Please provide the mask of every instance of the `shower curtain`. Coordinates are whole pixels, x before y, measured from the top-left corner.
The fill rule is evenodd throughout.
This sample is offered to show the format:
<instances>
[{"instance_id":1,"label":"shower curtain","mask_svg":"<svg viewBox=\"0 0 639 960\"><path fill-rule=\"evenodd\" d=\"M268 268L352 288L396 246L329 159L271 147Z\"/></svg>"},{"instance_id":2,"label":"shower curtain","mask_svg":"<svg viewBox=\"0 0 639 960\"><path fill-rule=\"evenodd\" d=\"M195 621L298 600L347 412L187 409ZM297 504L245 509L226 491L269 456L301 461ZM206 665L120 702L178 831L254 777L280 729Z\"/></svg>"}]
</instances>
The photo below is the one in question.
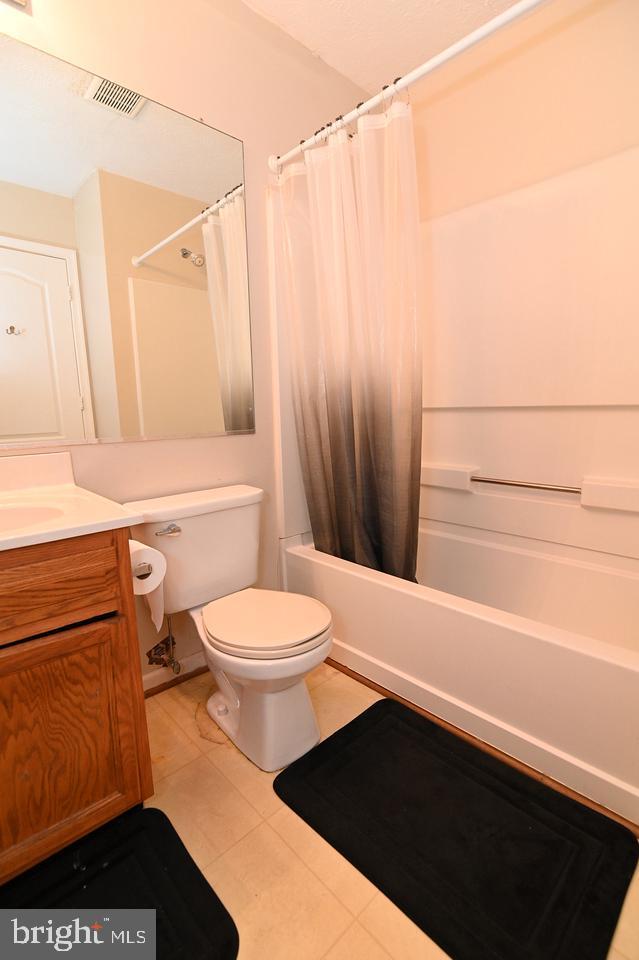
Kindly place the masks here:
<instances>
[{"instance_id":1,"label":"shower curtain","mask_svg":"<svg viewBox=\"0 0 639 960\"><path fill-rule=\"evenodd\" d=\"M343 129L329 137L325 145L304 152L304 161L285 168L270 191L271 269L276 309L288 340L299 451L313 535L317 550L410 580L415 580L421 453L421 343L418 288L419 221L411 106L396 101L385 114L360 117L355 137Z\"/></svg>"},{"instance_id":2,"label":"shower curtain","mask_svg":"<svg viewBox=\"0 0 639 960\"><path fill-rule=\"evenodd\" d=\"M214 215L208 217L202 226L209 294L215 336L221 398L226 431L242 431L254 429L249 307L244 198L239 193Z\"/></svg>"}]
</instances>

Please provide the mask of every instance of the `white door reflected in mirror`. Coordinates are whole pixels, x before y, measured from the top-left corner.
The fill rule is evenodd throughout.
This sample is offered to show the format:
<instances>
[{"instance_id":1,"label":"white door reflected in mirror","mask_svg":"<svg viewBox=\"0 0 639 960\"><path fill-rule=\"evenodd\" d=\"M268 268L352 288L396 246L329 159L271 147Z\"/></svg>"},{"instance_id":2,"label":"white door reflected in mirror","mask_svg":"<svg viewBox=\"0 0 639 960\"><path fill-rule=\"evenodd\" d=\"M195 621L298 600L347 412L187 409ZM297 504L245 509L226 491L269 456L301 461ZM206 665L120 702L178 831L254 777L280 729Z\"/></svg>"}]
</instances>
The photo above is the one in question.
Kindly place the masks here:
<instances>
[{"instance_id":1,"label":"white door reflected in mirror","mask_svg":"<svg viewBox=\"0 0 639 960\"><path fill-rule=\"evenodd\" d=\"M67 257L51 255L57 252L42 244L32 243L24 244L6 237L0 237L0 403L0 442L23 440L86 440L95 437L90 402L85 402L81 384L87 381L87 363L79 317L78 328L74 329L70 279L67 270L68 260L76 255L66 250Z\"/></svg>"}]
</instances>

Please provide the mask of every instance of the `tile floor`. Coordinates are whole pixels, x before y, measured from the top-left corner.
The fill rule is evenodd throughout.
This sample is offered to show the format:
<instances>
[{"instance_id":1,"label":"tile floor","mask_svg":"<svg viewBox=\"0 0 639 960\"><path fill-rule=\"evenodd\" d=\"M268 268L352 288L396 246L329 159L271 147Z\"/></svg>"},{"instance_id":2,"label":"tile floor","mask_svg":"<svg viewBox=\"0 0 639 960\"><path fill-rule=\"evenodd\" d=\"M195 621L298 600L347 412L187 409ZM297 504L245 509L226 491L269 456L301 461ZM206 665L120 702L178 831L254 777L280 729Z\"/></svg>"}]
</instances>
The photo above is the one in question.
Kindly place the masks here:
<instances>
[{"instance_id":1,"label":"tile floor","mask_svg":"<svg viewBox=\"0 0 639 960\"><path fill-rule=\"evenodd\" d=\"M230 743L206 714L205 702L212 685L211 677L205 673L146 700L156 794L148 803L167 813L189 851L230 912L240 932L240 960L446 960L446 954L349 863L277 798L271 786L275 775L261 772ZM380 698L374 691L324 664L310 675L308 683L324 739ZM633 881L608 960L639 960L639 873Z\"/></svg>"}]
</instances>

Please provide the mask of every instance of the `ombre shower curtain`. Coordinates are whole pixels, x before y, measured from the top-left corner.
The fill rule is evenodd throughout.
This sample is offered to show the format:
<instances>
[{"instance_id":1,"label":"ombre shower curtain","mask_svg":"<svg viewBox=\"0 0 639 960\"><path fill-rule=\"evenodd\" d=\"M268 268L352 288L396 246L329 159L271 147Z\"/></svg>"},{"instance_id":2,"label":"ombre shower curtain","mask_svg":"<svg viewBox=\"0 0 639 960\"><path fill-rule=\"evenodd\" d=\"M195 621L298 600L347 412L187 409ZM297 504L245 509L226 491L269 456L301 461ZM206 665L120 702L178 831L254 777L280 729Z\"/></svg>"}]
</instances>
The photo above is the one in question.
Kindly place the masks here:
<instances>
[{"instance_id":1,"label":"ombre shower curtain","mask_svg":"<svg viewBox=\"0 0 639 960\"><path fill-rule=\"evenodd\" d=\"M317 550L410 580L415 580L421 455L421 338L418 287L419 222L413 130L410 105L396 101L385 114L360 117L355 137L343 129L329 137L325 145L305 151L302 162L286 166L269 193L272 278L277 314L288 337L298 444L314 541Z\"/></svg>"},{"instance_id":2,"label":"ombre shower curtain","mask_svg":"<svg viewBox=\"0 0 639 960\"><path fill-rule=\"evenodd\" d=\"M224 421L226 431L249 431L254 427L248 281L244 200L242 194L238 194L215 214L208 217L202 226L209 294L216 343L219 378Z\"/></svg>"}]
</instances>

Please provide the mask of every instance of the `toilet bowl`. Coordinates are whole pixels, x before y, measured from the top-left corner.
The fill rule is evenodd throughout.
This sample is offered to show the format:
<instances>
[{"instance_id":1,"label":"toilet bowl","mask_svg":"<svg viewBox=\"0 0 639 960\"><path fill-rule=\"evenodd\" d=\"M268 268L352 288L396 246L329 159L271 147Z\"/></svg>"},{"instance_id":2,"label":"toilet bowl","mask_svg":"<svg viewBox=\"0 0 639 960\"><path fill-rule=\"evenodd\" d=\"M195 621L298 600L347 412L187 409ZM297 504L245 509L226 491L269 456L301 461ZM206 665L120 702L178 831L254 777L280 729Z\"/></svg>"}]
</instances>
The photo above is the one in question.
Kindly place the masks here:
<instances>
[{"instance_id":1,"label":"toilet bowl","mask_svg":"<svg viewBox=\"0 0 639 960\"><path fill-rule=\"evenodd\" d=\"M332 642L331 612L315 598L280 591L255 589L259 541L259 512L263 491L243 484L133 502L126 504L145 519L134 532L135 538L162 551L168 563L163 587L165 613L188 611L196 627L207 663L218 687L206 704L211 717L246 756L264 770L271 771L287 766L319 741L319 730L304 678L329 655Z\"/></svg>"},{"instance_id":2,"label":"toilet bowl","mask_svg":"<svg viewBox=\"0 0 639 960\"><path fill-rule=\"evenodd\" d=\"M207 702L207 712L240 750L263 770L272 771L287 765L305 753L319 741L320 734L304 677L328 657L332 643L331 615L327 608L316 600L300 595L249 588L189 611L202 643L206 660L218 687Z\"/></svg>"}]
</instances>

